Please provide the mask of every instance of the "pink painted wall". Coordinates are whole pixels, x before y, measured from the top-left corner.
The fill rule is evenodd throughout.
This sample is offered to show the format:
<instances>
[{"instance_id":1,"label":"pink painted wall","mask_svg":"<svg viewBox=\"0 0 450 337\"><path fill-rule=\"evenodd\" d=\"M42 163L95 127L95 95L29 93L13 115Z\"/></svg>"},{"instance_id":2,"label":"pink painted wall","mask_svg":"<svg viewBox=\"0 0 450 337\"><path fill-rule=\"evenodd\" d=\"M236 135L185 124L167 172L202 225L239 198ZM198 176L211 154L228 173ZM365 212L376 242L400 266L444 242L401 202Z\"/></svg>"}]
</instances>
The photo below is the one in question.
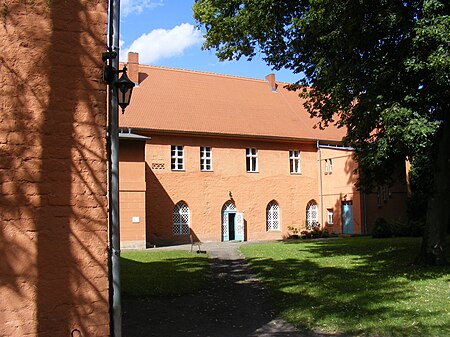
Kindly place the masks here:
<instances>
[{"instance_id":1,"label":"pink painted wall","mask_svg":"<svg viewBox=\"0 0 450 337\"><path fill-rule=\"evenodd\" d=\"M92 336L109 336L107 249L108 236L107 232L106 97L106 85L101 81L102 71L101 53L105 50L105 35L107 24L106 1L43 1L2 1L0 72L0 314L0 336L7 336Z\"/></svg>"}]
</instances>

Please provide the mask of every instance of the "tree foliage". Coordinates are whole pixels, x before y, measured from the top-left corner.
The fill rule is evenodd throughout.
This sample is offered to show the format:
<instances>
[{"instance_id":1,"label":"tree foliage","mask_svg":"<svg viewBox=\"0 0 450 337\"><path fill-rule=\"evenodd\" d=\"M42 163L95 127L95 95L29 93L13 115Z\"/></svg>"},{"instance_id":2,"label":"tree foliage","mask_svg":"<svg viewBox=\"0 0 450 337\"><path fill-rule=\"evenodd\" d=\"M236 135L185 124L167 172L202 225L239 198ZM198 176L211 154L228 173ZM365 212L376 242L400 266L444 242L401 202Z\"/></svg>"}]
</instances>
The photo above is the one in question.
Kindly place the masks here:
<instances>
[{"instance_id":1,"label":"tree foliage","mask_svg":"<svg viewBox=\"0 0 450 337\"><path fill-rule=\"evenodd\" d=\"M375 184L385 184L405 158L412 159L429 153L438 155L439 142L448 131L450 100L450 2L446 0L347 0L343 1L327 0L196 0L193 9L197 23L206 29L204 48L215 49L220 60L228 60L259 55L275 69L287 68L299 75L299 80L288 87L299 90L308 100L307 107L311 115L320 118L319 127L326 127L330 122L347 129L346 142L356 149L356 158L361 169L359 185L363 188L370 188ZM448 178L445 189L450 193Z\"/></svg>"}]
</instances>

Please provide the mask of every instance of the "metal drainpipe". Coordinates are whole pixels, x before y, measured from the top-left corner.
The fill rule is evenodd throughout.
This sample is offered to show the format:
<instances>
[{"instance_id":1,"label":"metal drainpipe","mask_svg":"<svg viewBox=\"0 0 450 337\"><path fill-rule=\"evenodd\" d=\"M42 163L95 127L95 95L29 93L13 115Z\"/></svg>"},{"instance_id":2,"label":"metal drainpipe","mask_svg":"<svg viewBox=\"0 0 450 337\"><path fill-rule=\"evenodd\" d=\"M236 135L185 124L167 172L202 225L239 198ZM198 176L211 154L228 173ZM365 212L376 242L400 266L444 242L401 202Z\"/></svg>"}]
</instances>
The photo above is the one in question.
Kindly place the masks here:
<instances>
[{"instance_id":1,"label":"metal drainpipe","mask_svg":"<svg viewBox=\"0 0 450 337\"><path fill-rule=\"evenodd\" d=\"M316 144L317 144L318 155L319 159L319 172L320 190L320 205L321 223L321 227L324 228L323 215L323 194L322 175L321 157L321 153L319 141L317 140Z\"/></svg>"},{"instance_id":2,"label":"metal drainpipe","mask_svg":"<svg viewBox=\"0 0 450 337\"><path fill-rule=\"evenodd\" d=\"M109 256L109 292L110 314L110 333L111 337L122 337L122 331L121 295L120 276L120 235L119 212L119 153L118 102L114 84L109 84L108 124L109 174L108 179L109 187L108 191L109 203L109 243L110 247ZM109 46L113 52L118 53L111 61L112 68L119 70L119 29L120 7L120 0L109 0ZM117 80L119 74L115 73L113 83Z\"/></svg>"}]
</instances>

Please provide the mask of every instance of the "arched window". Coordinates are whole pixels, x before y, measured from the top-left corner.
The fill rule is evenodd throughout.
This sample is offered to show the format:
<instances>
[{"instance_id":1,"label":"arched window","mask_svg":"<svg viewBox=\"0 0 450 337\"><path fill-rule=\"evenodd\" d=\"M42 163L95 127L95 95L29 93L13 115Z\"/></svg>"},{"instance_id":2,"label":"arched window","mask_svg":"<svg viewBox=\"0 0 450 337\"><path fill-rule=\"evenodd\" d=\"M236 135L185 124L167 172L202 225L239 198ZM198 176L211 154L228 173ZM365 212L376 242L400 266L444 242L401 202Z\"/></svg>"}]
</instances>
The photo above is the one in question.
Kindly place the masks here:
<instances>
[{"instance_id":1,"label":"arched window","mask_svg":"<svg viewBox=\"0 0 450 337\"><path fill-rule=\"evenodd\" d=\"M306 211L306 228L309 229L313 229L319 226L318 221L318 208L317 203L313 200L312 200L307 204Z\"/></svg>"},{"instance_id":2,"label":"arched window","mask_svg":"<svg viewBox=\"0 0 450 337\"><path fill-rule=\"evenodd\" d=\"M188 234L190 233L190 212L189 208L186 203L185 203L181 201L175 205L173 212L173 234L179 235Z\"/></svg>"},{"instance_id":3,"label":"arched window","mask_svg":"<svg viewBox=\"0 0 450 337\"><path fill-rule=\"evenodd\" d=\"M276 201L272 201L267 205L266 210L266 225L267 231L280 230L280 211L279 206Z\"/></svg>"}]
</instances>

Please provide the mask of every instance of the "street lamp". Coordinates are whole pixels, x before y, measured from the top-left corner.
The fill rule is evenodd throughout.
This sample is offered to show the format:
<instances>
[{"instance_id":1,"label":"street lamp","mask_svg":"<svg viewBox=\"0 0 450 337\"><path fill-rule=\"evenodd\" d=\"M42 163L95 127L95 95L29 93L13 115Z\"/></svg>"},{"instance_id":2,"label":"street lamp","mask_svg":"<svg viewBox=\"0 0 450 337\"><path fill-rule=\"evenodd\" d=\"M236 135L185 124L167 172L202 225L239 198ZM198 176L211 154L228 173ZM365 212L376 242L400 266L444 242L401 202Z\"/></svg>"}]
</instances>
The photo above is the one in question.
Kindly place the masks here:
<instances>
[{"instance_id":1,"label":"street lamp","mask_svg":"<svg viewBox=\"0 0 450 337\"><path fill-rule=\"evenodd\" d=\"M122 75L114 84L116 88L118 97L118 104L122 109L122 113L123 115L125 109L129 104L131 99L132 91L135 85L135 83L130 80L127 75L127 69L125 65L122 71Z\"/></svg>"},{"instance_id":2,"label":"street lamp","mask_svg":"<svg viewBox=\"0 0 450 337\"><path fill-rule=\"evenodd\" d=\"M135 83L130 80L127 75L127 68L125 65L122 70L115 69L111 64L111 59L118 57L116 52L109 51L102 54L102 59L104 63L103 78L105 82L109 85L114 85L115 91L116 96L117 94L117 101L118 105L122 108L122 113L124 113L125 109L129 104L131 99L132 91L135 85ZM119 79L115 79L117 74L122 73L122 75Z\"/></svg>"}]
</instances>

